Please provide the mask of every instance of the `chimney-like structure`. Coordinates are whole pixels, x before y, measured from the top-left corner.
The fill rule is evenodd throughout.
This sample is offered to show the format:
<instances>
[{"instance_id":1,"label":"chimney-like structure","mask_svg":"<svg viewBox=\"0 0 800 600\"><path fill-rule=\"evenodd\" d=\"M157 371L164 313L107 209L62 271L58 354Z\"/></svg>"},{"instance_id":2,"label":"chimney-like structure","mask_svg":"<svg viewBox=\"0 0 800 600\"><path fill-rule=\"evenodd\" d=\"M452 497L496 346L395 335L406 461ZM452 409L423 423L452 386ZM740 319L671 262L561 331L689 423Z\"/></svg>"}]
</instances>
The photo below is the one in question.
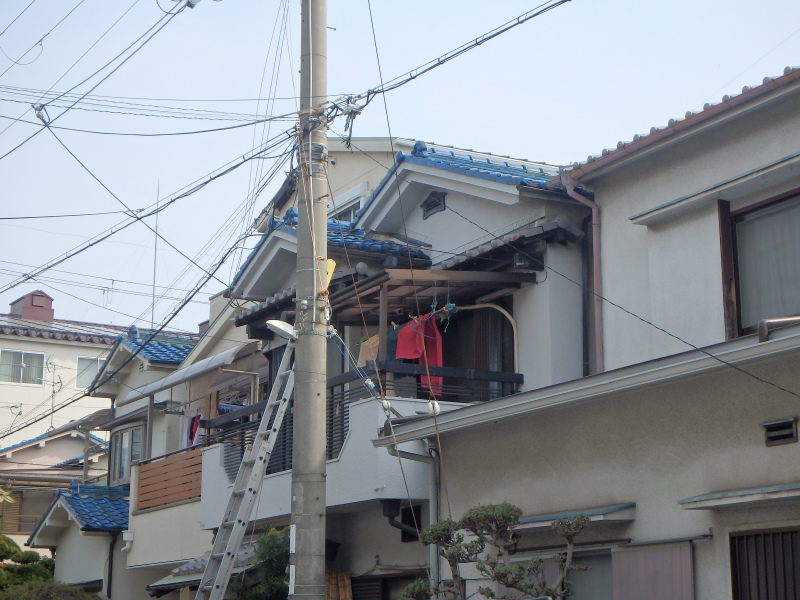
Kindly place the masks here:
<instances>
[{"instance_id":1,"label":"chimney-like structure","mask_svg":"<svg viewBox=\"0 0 800 600\"><path fill-rule=\"evenodd\" d=\"M54 311L52 307L53 299L41 290L36 290L16 300L10 304L10 315L28 320L49 321L53 321L54 317Z\"/></svg>"}]
</instances>

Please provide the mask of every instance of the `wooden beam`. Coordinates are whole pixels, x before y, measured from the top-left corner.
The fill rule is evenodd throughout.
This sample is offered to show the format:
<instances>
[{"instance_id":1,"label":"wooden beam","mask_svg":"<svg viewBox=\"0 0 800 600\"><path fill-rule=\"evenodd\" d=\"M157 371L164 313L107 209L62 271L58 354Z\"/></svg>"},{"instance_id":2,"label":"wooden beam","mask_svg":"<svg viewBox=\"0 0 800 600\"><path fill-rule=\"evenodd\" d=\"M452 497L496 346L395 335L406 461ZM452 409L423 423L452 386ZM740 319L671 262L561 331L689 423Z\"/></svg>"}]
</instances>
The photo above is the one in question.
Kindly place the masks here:
<instances>
[{"instance_id":1,"label":"wooden beam","mask_svg":"<svg viewBox=\"0 0 800 600\"><path fill-rule=\"evenodd\" d=\"M518 284L536 282L536 273L487 272L481 271L414 270L412 278L412 271L407 269L388 269L387 272L392 280L421 281L451 281Z\"/></svg>"},{"instance_id":2,"label":"wooden beam","mask_svg":"<svg viewBox=\"0 0 800 600\"><path fill-rule=\"evenodd\" d=\"M378 361L379 370L403 375L416 376L423 376L428 375L460 379L520 384L524 383L523 374L458 368L429 366L391 361Z\"/></svg>"}]
</instances>

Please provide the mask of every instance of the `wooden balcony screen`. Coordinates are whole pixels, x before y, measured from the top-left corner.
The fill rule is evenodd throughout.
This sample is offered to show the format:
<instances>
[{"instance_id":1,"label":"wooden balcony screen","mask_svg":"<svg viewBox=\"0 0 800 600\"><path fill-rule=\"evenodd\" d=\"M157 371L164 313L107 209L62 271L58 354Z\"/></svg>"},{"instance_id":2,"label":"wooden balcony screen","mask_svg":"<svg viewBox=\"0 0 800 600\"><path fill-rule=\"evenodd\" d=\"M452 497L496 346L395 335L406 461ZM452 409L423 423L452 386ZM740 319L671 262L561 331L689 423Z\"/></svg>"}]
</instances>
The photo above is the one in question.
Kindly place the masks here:
<instances>
[{"instance_id":1,"label":"wooden balcony screen","mask_svg":"<svg viewBox=\"0 0 800 600\"><path fill-rule=\"evenodd\" d=\"M202 455L201 448L193 448L180 453L173 454L141 464L138 471L137 494L137 509L141 510L163 506L177 502L200 497L201 489Z\"/></svg>"}]
</instances>

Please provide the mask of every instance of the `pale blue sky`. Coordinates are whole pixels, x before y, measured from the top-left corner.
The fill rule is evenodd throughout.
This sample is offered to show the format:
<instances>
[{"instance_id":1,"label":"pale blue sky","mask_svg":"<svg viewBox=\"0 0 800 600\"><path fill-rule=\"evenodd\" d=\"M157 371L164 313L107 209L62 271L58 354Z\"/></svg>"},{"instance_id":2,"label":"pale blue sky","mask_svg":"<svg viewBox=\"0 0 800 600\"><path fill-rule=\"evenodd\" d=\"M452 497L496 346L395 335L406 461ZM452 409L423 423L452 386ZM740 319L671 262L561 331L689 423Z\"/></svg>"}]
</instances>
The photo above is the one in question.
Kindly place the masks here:
<instances>
[{"instance_id":1,"label":"pale blue sky","mask_svg":"<svg viewBox=\"0 0 800 600\"><path fill-rule=\"evenodd\" d=\"M782 73L786 65L800 65L800 3L788 0L768 0L757 4L732 0L649 2L629 0L575 0L519 27L386 96L393 135L558 164L580 160L719 98ZM271 35L282 1L205 0L179 15L140 52L99 87L92 95L185 99L171 106L255 114L257 103L187 102L192 99L257 98ZM120 198L136 209L154 203L159 188L163 197L248 151L261 140L262 131L246 128L230 132L170 138L124 138L59 131L60 138ZM150 321L149 287L119 281L150 283L153 276L153 234L140 224L59 267L91 278L52 271L63 282L27 283L0 295L0 312L19 295L40 287L56 298L56 317L127 325L132 318L103 310L90 302ZM533 8L533 2L418 1L394 2L372 0L383 74L391 79ZM0 216L106 211L122 207L80 168L52 136L45 132L0 162ZM0 78L0 115L36 120L27 105L13 102L8 86L46 90L132 3L87 0L33 51ZM246 198L254 173L246 166L163 212L158 228L177 247L193 257ZM366 1L350 0L329 5L329 72L329 93L361 92L379 82ZM116 216L75 219L0 222L0 286L13 278L9 271L31 270L14 264L40 265L121 219ZM125 18L53 90L63 91L77 83L142 34L162 14L154 0L138 0ZM60 126L107 131L167 132L225 126L231 122L142 117L74 110L55 123ZM0 47L7 56L20 57L80 0L39 0L0 37ZM383 104L378 97L355 123L356 136L383 136L388 134ZM159 241L158 284L169 287L186 261ZM292 65L284 54L273 96L293 96L298 65L295 51ZM192 330L207 316L207 306L197 302L178 317L172 326ZM18 123L0 136L0 155L36 130L35 126ZM31 0L5 0L0 15L1 32ZM299 0L290 0L288 28L294 48L299 42ZM230 232L198 260L206 264L233 239ZM276 101L272 114L294 111L295 100ZM186 290L200 277L194 269L176 285ZM117 290L112 292L67 285L76 280ZM157 322L175 305L165 300L156 307ZM218 277L228 282L237 264L222 268ZM271 186L255 202L256 213L271 196ZM206 287L199 300L224 287L216 282ZM273 123L272 134L287 128L288 123ZM12 63L0 55L0 74ZM120 289L139 290L142 296L119 293ZM171 0L161 0L165 9L175 7ZM250 223L249 212L238 220ZM274 65L270 56L267 81Z\"/></svg>"}]
</instances>

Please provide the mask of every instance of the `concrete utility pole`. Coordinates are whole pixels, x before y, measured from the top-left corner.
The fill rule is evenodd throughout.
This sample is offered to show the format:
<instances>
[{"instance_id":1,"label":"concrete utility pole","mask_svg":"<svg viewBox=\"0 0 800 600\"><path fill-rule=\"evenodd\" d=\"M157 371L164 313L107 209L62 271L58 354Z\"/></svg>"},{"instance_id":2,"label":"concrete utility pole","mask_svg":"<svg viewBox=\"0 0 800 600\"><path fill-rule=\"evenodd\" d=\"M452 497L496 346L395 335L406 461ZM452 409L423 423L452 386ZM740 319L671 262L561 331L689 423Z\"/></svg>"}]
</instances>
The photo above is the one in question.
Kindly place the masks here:
<instances>
[{"instance_id":1,"label":"concrete utility pole","mask_svg":"<svg viewBox=\"0 0 800 600\"><path fill-rule=\"evenodd\" d=\"M327 305L327 203L328 189L325 170L327 155L327 125L324 113L327 91L326 0L302 0L301 39L301 111L299 121L299 151L297 273L297 311L298 339L296 347L291 519L294 528L290 570L290 597L304 600L314 598L325 600L326 460L326 387L327 345L325 309Z\"/></svg>"}]
</instances>

